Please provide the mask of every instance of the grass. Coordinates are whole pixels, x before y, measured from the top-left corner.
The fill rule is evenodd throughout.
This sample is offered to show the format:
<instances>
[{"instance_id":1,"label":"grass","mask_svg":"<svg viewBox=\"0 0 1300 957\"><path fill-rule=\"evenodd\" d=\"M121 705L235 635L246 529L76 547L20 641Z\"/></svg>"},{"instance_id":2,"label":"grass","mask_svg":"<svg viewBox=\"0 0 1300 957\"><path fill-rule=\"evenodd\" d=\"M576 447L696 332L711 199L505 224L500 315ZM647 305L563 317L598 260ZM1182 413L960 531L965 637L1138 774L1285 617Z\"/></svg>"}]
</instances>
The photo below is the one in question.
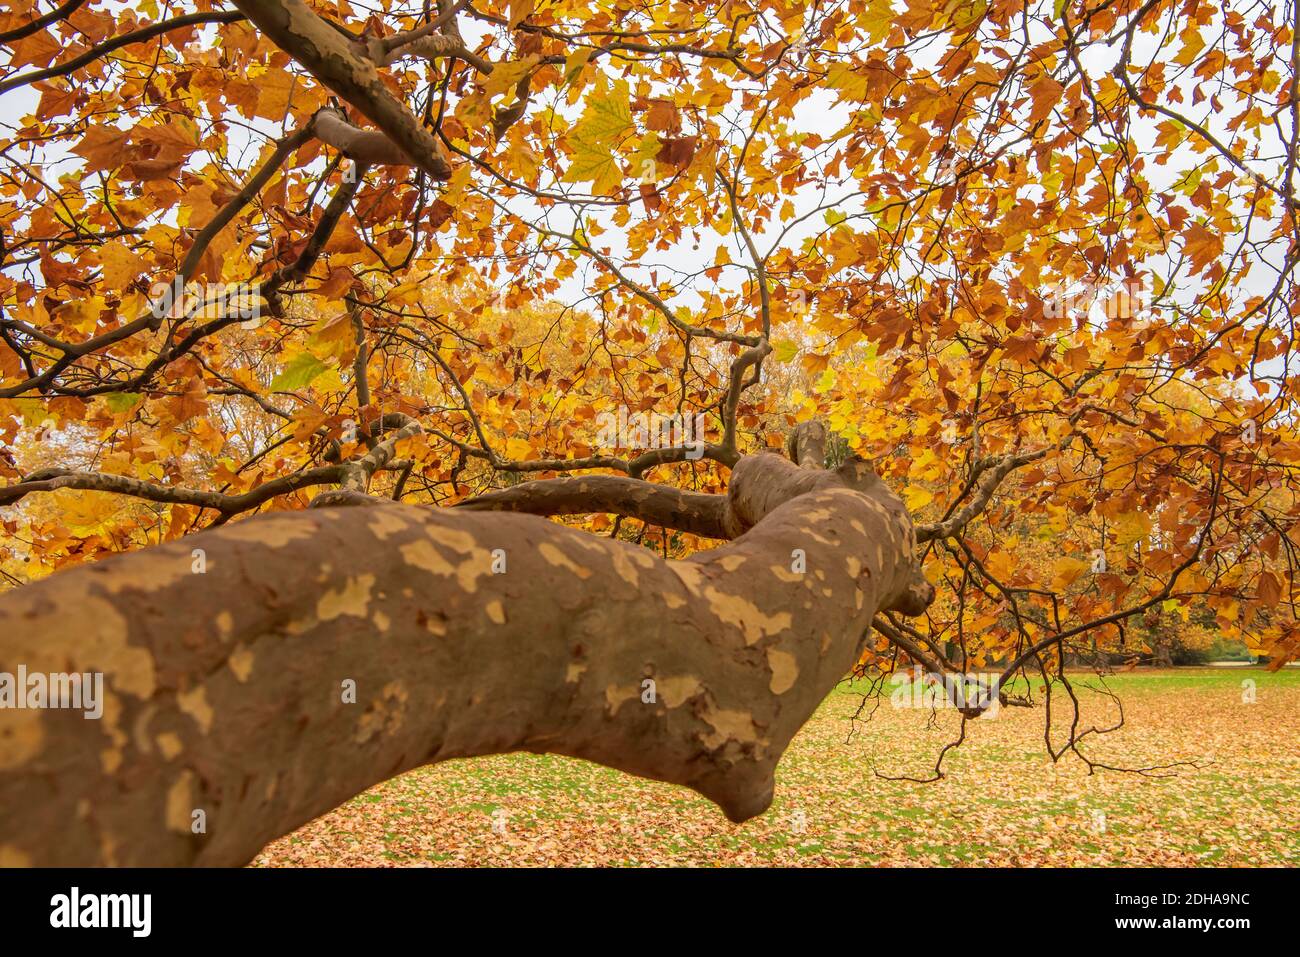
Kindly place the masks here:
<instances>
[{"instance_id":1,"label":"grass","mask_svg":"<svg viewBox=\"0 0 1300 957\"><path fill-rule=\"evenodd\" d=\"M981 866L1074 865L1132 866L1163 865L1295 866L1300 860L1300 669L1188 668L1120 673L1106 682L1124 703L1126 726L1113 734L1089 737L1086 751L1094 760L1129 768L1190 761L1163 778L1088 769L1074 756L1053 764L1044 754L1042 709L1007 708L995 719L970 722L965 743L944 760L945 779L931 785L887 780L879 775L928 776L943 745L955 737L959 721L954 711L891 707L888 696L870 720L849 733L859 698L849 685L838 687L795 739L778 772L776 799L767 814L736 827L694 792L563 757L521 754L442 763L386 782L264 849L256 866L441 865L908 865ZM1083 691L1084 725L1113 723L1115 709L1105 697ZM1243 681L1254 681L1255 702L1243 701Z\"/></svg>"}]
</instances>

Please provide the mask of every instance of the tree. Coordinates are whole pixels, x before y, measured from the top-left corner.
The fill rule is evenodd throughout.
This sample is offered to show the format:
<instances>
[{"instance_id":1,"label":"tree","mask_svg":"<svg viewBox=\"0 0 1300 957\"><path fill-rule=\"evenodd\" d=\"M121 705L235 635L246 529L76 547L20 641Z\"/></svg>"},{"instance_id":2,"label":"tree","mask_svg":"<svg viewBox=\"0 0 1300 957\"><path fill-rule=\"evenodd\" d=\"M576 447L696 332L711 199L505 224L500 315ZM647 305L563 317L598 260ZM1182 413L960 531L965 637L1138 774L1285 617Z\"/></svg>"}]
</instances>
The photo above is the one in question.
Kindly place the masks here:
<instances>
[{"instance_id":1,"label":"tree","mask_svg":"<svg viewBox=\"0 0 1300 957\"><path fill-rule=\"evenodd\" d=\"M1 95L23 115L0 142L0 464L10 591L0 598L0 662L31 674L104 674L101 721L59 708L0 708L0 861L241 864L270 840L388 776L433 760L522 749L570 754L699 790L738 822L767 808L780 753L837 680L914 665L944 676L994 666L1003 688L1022 676L1045 688L1050 756L1089 759L1069 662L1109 650L1151 613L1195 613L1280 664L1300 653L1294 610L1297 440L1290 366L1296 298L1297 57L1293 10L1186 0L653 4L470 0L357 6L342 0L199 0L196 10L79 0L37 8L25 0L0 13ZM1033 693L959 700L962 729L996 702L1032 705Z\"/></svg>"}]
</instances>

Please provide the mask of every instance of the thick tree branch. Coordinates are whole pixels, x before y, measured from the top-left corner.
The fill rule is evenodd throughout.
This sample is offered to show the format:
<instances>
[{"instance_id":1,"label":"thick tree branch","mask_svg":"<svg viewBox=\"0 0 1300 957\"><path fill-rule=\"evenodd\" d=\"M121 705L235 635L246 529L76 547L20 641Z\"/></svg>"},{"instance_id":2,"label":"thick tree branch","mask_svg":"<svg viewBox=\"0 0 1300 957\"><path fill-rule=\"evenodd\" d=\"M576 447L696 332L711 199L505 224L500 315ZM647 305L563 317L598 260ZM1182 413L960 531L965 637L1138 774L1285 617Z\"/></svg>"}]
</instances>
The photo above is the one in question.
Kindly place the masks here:
<instances>
[{"instance_id":1,"label":"thick tree branch","mask_svg":"<svg viewBox=\"0 0 1300 957\"><path fill-rule=\"evenodd\" d=\"M460 503L457 507L468 510L522 512L542 516L553 516L604 513L637 518L651 524L710 538L730 540L741 531L728 523L727 496L693 492L622 476L592 475L525 482L509 488L486 493Z\"/></svg>"},{"instance_id":2,"label":"thick tree branch","mask_svg":"<svg viewBox=\"0 0 1300 957\"><path fill-rule=\"evenodd\" d=\"M0 709L0 852L6 861L48 865L243 865L264 845L361 791L402 771L444 759L522 750L564 754L695 789L739 822L765 811L773 797L775 768L791 739L853 664L878 610L904 605L917 576L910 523L898 499L882 485L867 491L830 483L778 503L772 491L814 476L774 455L743 458L735 473L763 502L732 501L763 520L739 540L679 563L658 558L648 550L527 516L404 507L330 508L255 518L60 573L0 597L0 658L38 672L102 673L105 677L103 721L58 709ZM807 573L790 570L795 549L806 554ZM206 570L195 575L192 550L203 549ZM205 820L202 834L191 828L197 811Z\"/></svg>"},{"instance_id":3,"label":"thick tree branch","mask_svg":"<svg viewBox=\"0 0 1300 957\"><path fill-rule=\"evenodd\" d=\"M335 148L360 166L380 165L401 166L411 166L411 158L382 132L375 130L363 130L349 123L340 113L332 109L323 109L316 114L314 121L314 131L321 141Z\"/></svg>"},{"instance_id":4,"label":"thick tree branch","mask_svg":"<svg viewBox=\"0 0 1300 957\"><path fill-rule=\"evenodd\" d=\"M360 54L348 40L318 16L301 0L233 0L267 37L301 64L317 79L366 116L406 154L414 165L436 180L445 180L451 176L450 165L441 153L434 136L385 86L371 60Z\"/></svg>"}]
</instances>

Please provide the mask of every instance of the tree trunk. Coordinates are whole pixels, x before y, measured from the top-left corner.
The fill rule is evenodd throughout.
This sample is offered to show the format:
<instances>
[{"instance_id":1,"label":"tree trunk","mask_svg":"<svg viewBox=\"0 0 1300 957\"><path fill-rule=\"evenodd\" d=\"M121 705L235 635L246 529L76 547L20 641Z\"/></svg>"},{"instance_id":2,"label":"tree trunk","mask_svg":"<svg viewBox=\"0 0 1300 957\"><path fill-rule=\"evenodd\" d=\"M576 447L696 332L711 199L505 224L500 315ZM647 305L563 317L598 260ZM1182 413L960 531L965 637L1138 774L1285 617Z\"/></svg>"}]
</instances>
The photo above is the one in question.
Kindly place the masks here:
<instances>
[{"instance_id":1,"label":"tree trunk","mask_svg":"<svg viewBox=\"0 0 1300 957\"><path fill-rule=\"evenodd\" d=\"M103 718L86 721L81 711L0 709L0 864L242 865L273 840L392 775L443 759L523 750L570 755L697 790L738 822L763 812L772 801L774 769L790 740L857 659L874 614L885 608L918 614L933 595L916 566L913 526L899 499L860 461L821 473L765 453L738 462L724 506L729 526L749 530L736 540L681 562L529 515L386 504L372 508L321 508L259 517L61 573L0 597L0 673L103 672Z\"/></svg>"}]
</instances>

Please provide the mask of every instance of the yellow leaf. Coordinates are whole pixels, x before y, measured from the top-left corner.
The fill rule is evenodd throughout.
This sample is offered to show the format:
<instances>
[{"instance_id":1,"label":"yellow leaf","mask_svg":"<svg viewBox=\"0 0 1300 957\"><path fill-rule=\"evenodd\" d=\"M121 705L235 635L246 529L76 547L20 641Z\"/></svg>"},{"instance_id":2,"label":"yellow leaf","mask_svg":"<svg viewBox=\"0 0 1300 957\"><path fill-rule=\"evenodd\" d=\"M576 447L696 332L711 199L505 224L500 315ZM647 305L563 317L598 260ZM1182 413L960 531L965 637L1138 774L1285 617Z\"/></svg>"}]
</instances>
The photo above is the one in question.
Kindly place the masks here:
<instances>
[{"instance_id":1,"label":"yellow leaf","mask_svg":"<svg viewBox=\"0 0 1300 957\"><path fill-rule=\"evenodd\" d=\"M1148 516L1139 512L1131 512L1118 517L1116 527L1116 536L1120 545L1128 547L1145 538L1152 529L1152 521Z\"/></svg>"},{"instance_id":2,"label":"yellow leaf","mask_svg":"<svg viewBox=\"0 0 1300 957\"><path fill-rule=\"evenodd\" d=\"M773 347L773 356L780 362L788 362L794 359L798 352L798 348L796 344L788 340L780 340L772 343Z\"/></svg>"},{"instance_id":3,"label":"yellow leaf","mask_svg":"<svg viewBox=\"0 0 1300 957\"><path fill-rule=\"evenodd\" d=\"M532 13L535 7L535 0L509 0L509 25L512 29L516 27L528 16Z\"/></svg>"},{"instance_id":4,"label":"yellow leaf","mask_svg":"<svg viewBox=\"0 0 1300 957\"><path fill-rule=\"evenodd\" d=\"M565 61L565 83L572 83L580 73L590 59L594 51L593 47L582 47L567 55Z\"/></svg>"},{"instance_id":5,"label":"yellow leaf","mask_svg":"<svg viewBox=\"0 0 1300 957\"><path fill-rule=\"evenodd\" d=\"M145 260L118 239L105 244L100 250L99 255L104 279L109 286L115 289L119 289L134 281L146 267Z\"/></svg>"},{"instance_id":6,"label":"yellow leaf","mask_svg":"<svg viewBox=\"0 0 1300 957\"><path fill-rule=\"evenodd\" d=\"M935 495L930 490L918 485L909 485L905 488L903 497L910 511L916 511L933 501Z\"/></svg>"},{"instance_id":7,"label":"yellow leaf","mask_svg":"<svg viewBox=\"0 0 1300 957\"><path fill-rule=\"evenodd\" d=\"M1057 590L1062 590L1077 581L1084 572L1088 571L1092 567L1089 562L1070 557L1062 557L1056 561L1054 567L1055 575L1052 582L1052 587Z\"/></svg>"},{"instance_id":8,"label":"yellow leaf","mask_svg":"<svg viewBox=\"0 0 1300 957\"><path fill-rule=\"evenodd\" d=\"M515 99L515 89L520 80L532 71L539 59L536 55L529 55L518 60L497 64L493 71L483 82L484 91L491 97L505 94L508 102Z\"/></svg>"},{"instance_id":9,"label":"yellow leaf","mask_svg":"<svg viewBox=\"0 0 1300 957\"><path fill-rule=\"evenodd\" d=\"M612 88L608 86L592 91L588 98L587 107L567 137L574 154L563 180L570 183L591 182L593 194L610 195L621 185L623 174L616 158L616 152L621 142L633 129L627 81L618 81Z\"/></svg>"},{"instance_id":10,"label":"yellow leaf","mask_svg":"<svg viewBox=\"0 0 1300 957\"><path fill-rule=\"evenodd\" d=\"M506 457L511 460L518 461L526 460L532 452L531 446L526 440L516 437L510 437L506 443Z\"/></svg>"},{"instance_id":11,"label":"yellow leaf","mask_svg":"<svg viewBox=\"0 0 1300 957\"><path fill-rule=\"evenodd\" d=\"M257 78L258 98L255 115L278 122L284 119L291 104L291 99L298 85L294 73L282 68L272 68Z\"/></svg>"}]
</instances>

